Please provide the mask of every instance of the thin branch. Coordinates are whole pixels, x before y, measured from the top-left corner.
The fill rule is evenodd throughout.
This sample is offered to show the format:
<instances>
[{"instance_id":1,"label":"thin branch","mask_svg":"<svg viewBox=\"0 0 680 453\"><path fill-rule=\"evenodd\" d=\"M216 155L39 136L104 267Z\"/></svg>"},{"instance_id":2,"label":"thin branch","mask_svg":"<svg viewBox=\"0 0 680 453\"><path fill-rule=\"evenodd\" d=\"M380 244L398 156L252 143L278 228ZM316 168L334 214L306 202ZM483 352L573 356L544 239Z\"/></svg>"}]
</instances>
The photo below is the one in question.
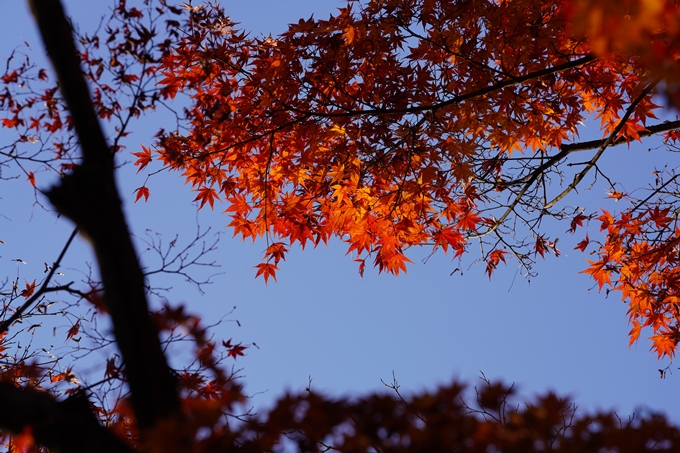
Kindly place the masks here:
<instances>
[{"instance_id":1,"label":"thin branch","mask_svg":"<svg viewBox=\"0 0 680 453\"><path fill-rule=\"evenodd\" d=\"M637 106L654 88L662 79L662 77L658 77L640 92L636 98L631 102L624 115L610 135L601 145L595 155L582 171L575 175L573 182L561 193L550 202L545 205L543 209L549 209L561 200L578 186L586 175L595 165L606 149L616 140L619 133L623 128Z\"/></svg>"},{"instance_id":2,"label":"thin branch","mask_svg":"<svg viewBox=\"0 0 680 453\"><path fill-rule=\"evenodd\" d=\"M63 248L59 256L52 266L49 272L38 291L37 291L18 309L15 312L9 319L0 323L0 334L6 332L13 323L22 316L24 312L44 294L51 291L55 291L54 288L48 288L51 279L58 269L65 254L78 232L78 228L76 227L71 234Z\"/></svg>"},{"instance_id":3,"label":"thin branch","mask_svg":"<svg viewBox=\"0 0 680 453\"><path fill-rule=\"evenodd\" d=\"M537 167L529 174L523 178L509 181L498 182L497 185L506 187L522 183L535 182L537 177L566 157L575 152L587 151L601 148L607 139L594 140L560 145L560 152L552 156L541 165ZM660 133L680 129L680 120L676 121L667 121L647 127L645 131L641 131L638 135L642 138L651 136ZM611 147L629 143L624 137L619 137L611 142L608 146Z\"/></svg>"},{"instance_id":4,"label":"thin branch","mask_svg":"<svg viewBox=\"0 0 680 453\"><path fill-rule=\"evenodd\" d=\"M676 174L676 175L672 177L662 185L654 190L649 196L637 203L634 207L630 209L630 212L634 212L642 206L646 205L647 202L666 187L680 177L680 174Z\"/></svg>"},{"instance_id":5,"label":"thin branch","mask_svg":"<svg viewBox=\"0 0 680 453\"><path fill-rule=\"evenodd\" d=\"M500 182L496 185L507 187L517 184L522 183L523 187L515 197L513 201L506 209L503 214L490 229L484 232L470 237L472 239L478 239L494 232L499 228L520 202L525 194L542 174L548 169L572 153L576 152L599 149L598 153L591 160L586 163L588 167L578 174L568 188L552 201L544 205L543 209L551 208L578 185L585 175L595 164L606 148L621 145L629 142L622 136L614 139L632 113L634 108L653 88L658 83L658 79L645 88L636 99L632 102L624 116L610 136L606 139L566 144L561 145L560 152L551 157L523 178L511 181ZM667 121L646 128L646 130L639 133L639 137L646 137L680 128L680 121Z\"/></svg>"},{"instance_id":6,"label":"thin branch","mask_svg":"<svg viewBox=\"0 0 680 453\"><path fill-rule=\"evenodd\" d=\"M415 106L398 109L381 108L362 110L350 110L343 112L328 113L307 111L301 110L285 104L286 109L298 113L321 118L337 118L367 115L404 114L424 112L427 111L435 111L458 104L466 100L489 94L496 91L523 83L527 81L569 69L575 68L586 64L596 60L595 56L588 55L587 56L555 66L536 71L525 75L504 80L480 89L456 96L448 100L436 104Z\"/></svg>"}]
</instances>

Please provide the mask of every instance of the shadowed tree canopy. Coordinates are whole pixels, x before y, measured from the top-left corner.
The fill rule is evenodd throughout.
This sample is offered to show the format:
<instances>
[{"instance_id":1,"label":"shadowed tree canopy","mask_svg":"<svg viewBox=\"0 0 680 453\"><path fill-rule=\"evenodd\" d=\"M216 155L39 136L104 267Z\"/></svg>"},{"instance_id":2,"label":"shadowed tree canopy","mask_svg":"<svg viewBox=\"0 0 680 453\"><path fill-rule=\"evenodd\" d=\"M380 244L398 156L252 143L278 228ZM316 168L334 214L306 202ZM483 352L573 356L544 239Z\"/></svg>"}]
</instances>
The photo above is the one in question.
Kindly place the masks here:
<instances>
[{"instance_id":1,"label":"shadowed tree canopy","mask_svg":"<svg viewBox=\"0 0 680 453\"><path fill-rule=\"evenodd\" d=\"M604 239L591 245L588 236L575 248L597 254L587 271L600 286L620 290L629 307L633 343L644 326L653 328L653 347L659 355L673 357L679 338L676 169L668 166L646 190L626 194L599 163L611 148L660 136L663 148L673 152L680 122L663 120L662 100L677 108L678 8L673 1L630 1L608 16L617 1L490 1L384 0L351 3L327 20L303 19L277 38L250 38L215 4L172 6L164 0L133 6L117 0L101 36L76 33L79 49L59 0L30 1L59 85L49 84L47 73L26 60L6 66L0 98L4 127L17 130L18 138L3 155L3 166L16 165L36 187L36 175L22 166L37 163L62 175L58 184L45 193L58 212L72 220L77 227L43 281L7 293L1 328L3 342L16 333L23 316L44 309L43 296L60 290L110 317L119 360L107 361L105 381L86 388L57 386L77 382L70 368L59 373L3 354L0 426L12 451L34 448L53 451L252 452L279 451L413 452L448 451L677 451L680 431L657 414L623 422L614 413L579 414L573 404L550 393L519 407L510 388L486 381L470 395L458 384L403 397L396 381L388 385L392 393L336 401L313 392L282 397L273 410L261 416L236 415L244 398L221 359L241 356L245 346L212 339L195 315L167 306L150 314L147 287L128 231L114 179L114 160L128 129L143 112L179 98L176 129L159 131L156 143L135 153L140 171L156 158L191 182L201 206L224 202L235 236L271 241L256 276L273 278L290 245L317 245L336 236L344 241L363 274L366 258L385 273L406 272L410 246L428 246L462 259L470 243L478 243L489 277L500 263L514 257L530 273L536 257L559 253L555 239L540 229L545 218L565 219L572 234L590 219L600 224ZM77 230L91 238L102 277L84 291L50 281ZM629 203L621 212L590 213L566 203L594 174L605 177L612 197ZM165 353L178 329L192 342L194 363L178 370L169 367ZM601 126L601 139L580 141L578 124L595 118ZM99 121L116 125L112 143L106 140ZM42 143L38 153L28 154L20 149L28 140ZM137 200L150 197L153 178L137 190ZM118 389L115 403L104 403L111 388ZM68 332L67 340L79 334L78 322ZM617 31L623 23L631 31L622 38Z\"/></svg>"}]
</instances>

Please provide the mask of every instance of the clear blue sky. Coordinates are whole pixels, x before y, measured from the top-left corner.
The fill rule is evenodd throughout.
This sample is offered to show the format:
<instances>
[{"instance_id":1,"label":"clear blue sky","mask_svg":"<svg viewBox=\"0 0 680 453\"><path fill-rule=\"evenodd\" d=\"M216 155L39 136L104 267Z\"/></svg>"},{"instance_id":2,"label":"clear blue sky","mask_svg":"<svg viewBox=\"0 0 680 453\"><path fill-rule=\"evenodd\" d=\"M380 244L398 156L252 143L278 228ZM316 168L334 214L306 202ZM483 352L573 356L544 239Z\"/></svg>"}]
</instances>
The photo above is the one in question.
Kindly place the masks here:
<instances>
[{"instance_id":1,"label":"clear blue sky","mask_svg":"<svg viewBox=\"0 0 680 453\"><path fill-rule=\"evenodd\" d=\"M579 272L586 267L583 254L571 249L583 236L583 231L572 237L564 232L569 226L561 223L551 233L560 237L561 258L551 257L537 266L538 277L528 281L520 275L514 261L497 271L489 282L482 265L464 267L464 275L449 275L459 265L441 253L422 263L429 250L415 251L408 274L397 277L380 275L369 269L362 280L342 243L291 253L278 274L278 282L267 285L253 277L265 244L242 243L223 227L228 221L220 206L196 213L192 194L177 174L161 174L150 180L150 202L132 204L133 190L143 184L144 176L128 165L120 171L120 188L127 200L126 208L132 231L142 237L147 229L162 233L167 242L180 233L180 242L190 240L198 223L222 234L219 250L211 256L222 266L203 297L189 285L177 284L167 297L173 303L186 302L209 323L236 308L214 332L216 336L245 343L258 343L234 364L243 369L245 387L257 408L266 406L286 390L302 391L311 375L313 388L337 395L356 395L383 388L380 380L390 381L393 371L405 392L431 388L455 378L477 385L480 369L490 378L514 382L527 398L550 389L572 397L582 410L615 408L623 418L643 408L665 412L680 424L680 409L673 397L680 381L680 369L662 380L656 371L669 363L657 361L646 340L628 349L626 307L615 293L608 298L593 289L593 282ZM0 181L0 238L7 243L0 249L0 275L30 279L41 275L44 261L53 262L71 230L69 223L32 204L32 192L22 176L16 181ZM251 0L222 2L229 15L246 30L276 35L301 17L325 17L343 3L336 0ZM2 0L3 14L0 18L0 57L26 39L37 57L43 55L25 5L15 0ZM664 165L667 154L648 153L646 145L612 149L607 162L618 179L631 181L651 174L654 165ZM108 1L63 0L69 12L83 28L93 27L109 5ZM81 242L69 253L67 278L79 280L84 262L93 258ZM148 143L158 124L141 120L131 128L136 133L127 140L128 151L138 151L140 143ZM566 200L594 211L606 196L603 188L596 186L583 197ZM21 257L28 265L17 265L13 260ZM475 259L473 246L465 263ZM61 342L63 337L45 341Z\"/></svg>"}]
</instances>

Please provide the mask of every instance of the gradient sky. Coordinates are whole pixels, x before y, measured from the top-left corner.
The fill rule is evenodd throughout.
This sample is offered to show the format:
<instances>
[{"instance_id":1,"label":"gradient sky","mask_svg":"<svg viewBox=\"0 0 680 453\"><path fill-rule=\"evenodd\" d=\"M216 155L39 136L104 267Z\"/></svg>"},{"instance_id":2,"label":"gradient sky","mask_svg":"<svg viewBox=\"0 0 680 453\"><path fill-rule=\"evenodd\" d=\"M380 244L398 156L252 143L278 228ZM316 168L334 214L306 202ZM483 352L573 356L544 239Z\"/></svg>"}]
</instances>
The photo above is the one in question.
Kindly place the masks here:
<instances>
[{"instance_id":1,"label":"gradient sky","mask_svg":"<svg viewBox=\"0 0 680 453\"><path fill-rule=\"evenodd\" d=\"M204 275L219 272L203 296L190 285L168 280L175 288L166 296L173 303L186 303L209 324L225 316L224 322L213 330L216 337L256 345L235 363L256 408L265 407L285 391L303 391L311 376L313 388L338 396L356 396L384 388L380 380L391 381L393 372L405 392L429 389L457 378L475 386L481 371L489 378L515 384L525 399L549 390L572 397L581 410L616 409L623 418L641 411L663 411L680 424L680 408L670 395L677 393L680 371L673 365L668 379L660 379L657 369L668 365L668 361L658 361L645 340L629 348L626 309L618 294L598 294L593 281L578 272L586 268L585 255L571 249L585 236L585 229L571 236L565 223L546 227L550 236L559 236L563 255L537 264L538 277L527 280L513 261L498 270L489 282L482 265L470 265L476 257L473 245L464 261L463 274L450 275L459 264L440 252L423 264L430 250L415 250L410 257L415 263L404 276L387 276L368 268L362 280L344 244L336 241L316 249L293 249L277 275L278 283L253 279L266 244L239 241L226 228L225 205L196 212L193 195L177 174L161 173L150 180L151 197L147 203L132 204L134 189L142 185L146 175L127 165L118 176L131 229L140 238L150 229L170 242L179 233L179 244L191 240L198 225L221 235L219 250L210 255L221 267ZM21 178L0 183L0 238L6 243L0 250L0 275L36 278L42 271L44 261L53 262L71 230L69 222L34 204L31 187ZM222 2L230 17L252 33L277 34L302 17L324 18L343 3L337 0L253 0ZM649 144L609 149L605 162L614 178L632 186L673 157L658 151L648 152ZM25 40L38 58L43 54L26 6L16 0L0 0L0 58ZM68 12L83 29L92 29L110 5L109 0L63 0ZM140 119L126 143L130 152L138 151L140 143L148 144L160 121ZM67 254L67 278L78 280L91 254L81 241ZM605 204L605 190L596 184L591 190L566 200L593 212ZM589 124L581 139L597 137L598 127ZM590 224L591 237L597 235L598 224ZM142 259L152 266L153 255L146 253ZM22 258L28 265L17 265L14 258ZM38 174L38 185L49 183ZM61 337L44 341L63 342ZM616 210L611 200L606 206Z\"/></svg>"}]
</instances>

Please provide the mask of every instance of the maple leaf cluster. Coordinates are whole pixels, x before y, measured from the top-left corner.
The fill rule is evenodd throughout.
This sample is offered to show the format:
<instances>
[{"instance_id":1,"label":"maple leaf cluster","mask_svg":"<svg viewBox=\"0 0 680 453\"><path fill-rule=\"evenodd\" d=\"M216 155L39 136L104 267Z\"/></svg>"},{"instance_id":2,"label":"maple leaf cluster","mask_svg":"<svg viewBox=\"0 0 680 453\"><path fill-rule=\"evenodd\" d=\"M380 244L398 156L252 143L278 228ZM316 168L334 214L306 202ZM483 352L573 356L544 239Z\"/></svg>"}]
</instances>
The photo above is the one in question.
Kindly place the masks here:
<instances>
[{"instance_id":1,"label":"maple leaf cluster","mask_svg":"<svg viewBox=\"0 0 680 453\"><path fill-rule=\"evenodd\" d=\"M378 270L396 274L407 270L406 248L427 244L460 257L471 239L482 241L488 272L498 263L500 249L509 249L530 266L530 251L559 253L552 240L535 229L544 215L566 216L564 211L549 211L563 195L540 201L545 175L572 152L567 147L586 115L597 115L609 145L639 139L648 118L656 117L646 70L626 56L594 57L588 41L573 38L567 17L568 2L515 1L505 2L375 1L359 8L351 4L327 20L302 20L280 36L248 39L219 8L207 5L191 9L188 32L173 52L162 59L162 96L173 99L179 91L192 96L185 123L188 131L161 132L154 153L169 168L180 170L196 192L201 206L225 200L233 234L250 240L265 236L303 247L340 237L360 264L370 256ZM510 245L495 233L517 229L508 226L512 219L526 227L527 238ZM267 251L256 275L275 276L277 260ZM141 169L152 160L149 148L136 155ZM149 195L140 188L137 197ZM535 206L546 205L537 215Z\"/></svg>"},{"instance_id":2,"label":"maple leaf cluster","mask_svg":"<svg viewBox=\"0 0 680 453\"><path fill-rule=\"evenodd\" d=\"M615 219L607 210L597 219L601 225L601 229L607 232L606 241L597 251L600 260L589 261L590 267L584 271L595 279L600 290L604 287L620 291L623 301L628 304L628 315L632 328L630 332L630 345L638 340L643 327L652 328L652 349L657 352L659 358L666 356L673 358L680 338L680 246L680 232L676 217L672 215L669 207L661 208L657 205L652 208L625 211Z\"/></svg>"},{"instance_id":3,"label":"maple leaf cluster","mask_svg":"<svg viewBox=\"0 0 680 453\"><path fill-rule=\"evenodd\" d=\"M129 133L130 123L147 111L154 109L161 97L154 83L159 62L164 54L168 53L175 40L173 16L177 16L182 10L161 0L155 5L146 4L142 9L116 1L99 32L78 34L79 54L84 74L91 87L93 102L99 119L110 124L113 131L110 147L114 153L124 148L121 142ZM41 174L46 172L64 175L79 165L77 141L72 120L57 84L50 77L47 70L36 65L32 60L28 44L15 49L9 57L0 78L0 109L3 113L2 127L14 131L16 139L5 147L0 159L0 166L14 171L18 168L34 188Z\"/></svg>"},{"instance_id":4,"label":"maple leaf cluster","mask_svg":"<svg viewBox=\"0 0 680 453\"><path fill-rule=\"evenodd\" d=\"M168 168L180 171L196 192L201 207L223 201L235 236L254 241L262 236L272 241L255 275L274 278L289 246L325 243L333 236L345 241L363 276L367 257L380 271L395 274L407 271L407 248L427 245L461 257L472 241L479 243L488 276L508 257L515 257L528 275L536 258L560 254L556 240L539 229L545 218L571 219L570 233L595 215L559 203L577 189L588 173L602 172L597 164L606 149L661 133L674 134L680 122L649 123L660 109L653 97L673 81L650 62L662 51L667 69L675 62L676 29L670 18L680 15L672 2L628 2L626 8L648 8L637 19L603 14L615 4L603 1L587 12L583 2L522 0L469 2L384 0L361 5L351 3L326 20L301 20L278 37L248 38L217 5L192 6L180 44L163 57L159 67L161 96L170 100L180 92L191 96L182 130L161 131L155 147L136 154L141 169L157 158ZM590 118L600 122L601 140L578 142L579 124ZM618 47L617 35L604 17L632 24L635 31ZM589 161L570 161L576 152L593 150ZM632 45L649 37L653 48ZM574 181L560 188L551 179ZM611 193L620 193L614 181L609 180ZM645 24L644 17L654 17L653 25ZM136 195L149 197L145 186ZM586 250L588 239L576 248Z\"/></svg>"}]
</instances>

